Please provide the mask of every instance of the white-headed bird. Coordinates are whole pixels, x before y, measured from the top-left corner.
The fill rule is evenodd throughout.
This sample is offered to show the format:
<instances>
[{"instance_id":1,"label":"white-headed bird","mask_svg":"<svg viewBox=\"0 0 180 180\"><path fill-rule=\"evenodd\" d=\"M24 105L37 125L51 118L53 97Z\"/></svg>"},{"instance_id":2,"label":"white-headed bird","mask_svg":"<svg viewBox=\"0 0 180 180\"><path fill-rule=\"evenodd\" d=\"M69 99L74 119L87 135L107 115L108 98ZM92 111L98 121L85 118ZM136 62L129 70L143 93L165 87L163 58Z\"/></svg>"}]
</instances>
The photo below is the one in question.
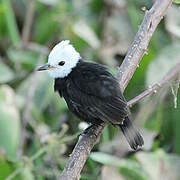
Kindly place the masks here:
<instances>
[{"instance_id":1,"label":"white-headed bird","mask_svg":"<svg viewBox=\"0 0 180 180\"><path fill-rule=\"evenodd\" d=\"M120 128L125 136L132 149L136 150L136 149L144 144L142 137L135 127L130 119L130 112L126 101L121 92L119 84L117 79L102 65L83 61L80 55L70 43L67 39L66 41L62 41L53 48L49 55L48 59L48 63L38 68L39 71L46 70L50 73L48 74L55 79L54 90L59 92L60 97L64 98L70 111L75 114L78 118L94 125L99 125L104 122L110 123Z\"/></svg>"}]
</instances>

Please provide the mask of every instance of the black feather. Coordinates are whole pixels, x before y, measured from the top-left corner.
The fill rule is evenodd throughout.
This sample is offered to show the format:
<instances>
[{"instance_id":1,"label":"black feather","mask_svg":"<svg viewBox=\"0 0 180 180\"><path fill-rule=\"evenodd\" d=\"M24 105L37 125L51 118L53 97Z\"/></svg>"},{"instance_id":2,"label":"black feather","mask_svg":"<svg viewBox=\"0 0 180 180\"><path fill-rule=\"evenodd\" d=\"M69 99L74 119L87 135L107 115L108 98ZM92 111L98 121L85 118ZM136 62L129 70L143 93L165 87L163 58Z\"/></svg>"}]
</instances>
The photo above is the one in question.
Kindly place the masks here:
<instances>
[{"instance_id":1,"label":"black feather","mask_svg":"<svg viewBox=\"0 0 180 180\"><path fill-rule=\"evenodd\" d=\"M117 79L110 73L108 71L104 66L97 64L80 61L75 68L73 68L71 72L67 77L63 78L59 78L55 79L54 90L59 92L60 96L64 98L67 104L69 109L79 118L88 122L92 124L99 124L103 122L109 122L114 125L118 125L120 126L128 141L133 149L136 149L137 144L141 145L141 137L134 129L132 125L129 121L126 122L127 117L129 114L129 110L127 106L127 103L121 92ZM124 125L119 125L123 123L124 120ZM131 137L134 136L134 139Z\"/></svg>"},{"instance_id":2,"label":"black feather","mask_svg":"<svg viewBox=\"0 0 180 180\"><path fill-rule=\"evenodd\" d=\"M127 116L123 122L123 124L118 126L121 128L121 129L129 144L132 149L137 150L138 147L142 147L144 143L144 141L141 135L133 124L129 117Z\"/></svg>"}]
</instances>

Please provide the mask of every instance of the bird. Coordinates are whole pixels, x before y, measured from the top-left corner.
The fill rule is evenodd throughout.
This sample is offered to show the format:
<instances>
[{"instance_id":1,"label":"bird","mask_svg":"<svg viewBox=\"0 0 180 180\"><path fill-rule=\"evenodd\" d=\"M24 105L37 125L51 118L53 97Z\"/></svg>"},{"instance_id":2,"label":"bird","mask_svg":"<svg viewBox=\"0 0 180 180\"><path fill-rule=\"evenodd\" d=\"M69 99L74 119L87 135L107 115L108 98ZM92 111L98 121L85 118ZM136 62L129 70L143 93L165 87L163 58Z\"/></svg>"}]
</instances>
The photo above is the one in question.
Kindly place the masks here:
<instances>
[{"instance_id":1,"label":"bird","mask_svg":"<svg viewBox=\"0 0 180 180\"><path fill-rule=\"evenodd\" d=\"M53 47L49 54L48 59L48 63L37 68L38 71L42 71L47 70L49 75L54 79L54 91L59 93L60 97L64 99L67 105L69 110L80 119L92 125L100 125L103 123L110 123L115 126L120 128L130 146L134 151L143 146L144 142L143 138L133 123L131 119L131 114L126 101L121 91L118 79L109 72L108 68L103 65L96 63L85 61L76 50L69 40L63 40Z\"/></svg>"}]
</instances>

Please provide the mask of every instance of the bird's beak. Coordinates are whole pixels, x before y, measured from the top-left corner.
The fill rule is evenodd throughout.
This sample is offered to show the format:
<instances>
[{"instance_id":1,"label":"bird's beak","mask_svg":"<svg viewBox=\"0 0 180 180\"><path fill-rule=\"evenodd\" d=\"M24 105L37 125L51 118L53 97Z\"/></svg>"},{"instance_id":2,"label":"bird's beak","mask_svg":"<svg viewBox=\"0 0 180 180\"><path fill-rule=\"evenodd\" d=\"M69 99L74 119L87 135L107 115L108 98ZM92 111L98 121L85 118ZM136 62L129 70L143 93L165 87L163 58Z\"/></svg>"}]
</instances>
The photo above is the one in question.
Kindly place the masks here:
<instances>
[{"instance_id":1,"label":"bird's beak","mask_svg":"<svg viewBox=\"0 0 180 180\"><path fill-rule=\"evenodd\" d=\"M37 71L41 71L48 70L51 68L50 64L46 64L41 66L37 69Z\"/></svg>"}]
</instances>

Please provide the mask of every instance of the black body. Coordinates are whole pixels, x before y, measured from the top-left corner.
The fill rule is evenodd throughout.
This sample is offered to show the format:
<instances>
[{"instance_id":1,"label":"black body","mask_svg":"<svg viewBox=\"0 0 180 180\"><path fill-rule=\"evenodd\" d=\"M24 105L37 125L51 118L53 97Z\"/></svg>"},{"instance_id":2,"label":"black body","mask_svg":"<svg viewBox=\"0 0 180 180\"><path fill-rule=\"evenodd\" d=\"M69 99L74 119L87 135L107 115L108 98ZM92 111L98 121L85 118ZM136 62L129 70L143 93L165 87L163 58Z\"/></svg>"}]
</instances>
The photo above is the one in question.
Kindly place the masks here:
<instances>
[{"instance_id":1,"label":"black body","mask_svg":"<svg viewBox=\"0 0 180 180\"><path fill-rule=\"evenodd\" d=\"M120 127L130 145L133 149L137 149L137 147L143 145L143 139L139 133L135 128L129 118L130 113L128 108L127 103L121 92L117 79L103 66L98 64L85 62L81 60L77 65L66 78L59 78L55 79L54 89L59 92L60 96L64 98L67 104L69 109L78 117L83 120L92 124L99 124L103 122L108 122L112 124Z\"/></svg>"}]
</instances>

